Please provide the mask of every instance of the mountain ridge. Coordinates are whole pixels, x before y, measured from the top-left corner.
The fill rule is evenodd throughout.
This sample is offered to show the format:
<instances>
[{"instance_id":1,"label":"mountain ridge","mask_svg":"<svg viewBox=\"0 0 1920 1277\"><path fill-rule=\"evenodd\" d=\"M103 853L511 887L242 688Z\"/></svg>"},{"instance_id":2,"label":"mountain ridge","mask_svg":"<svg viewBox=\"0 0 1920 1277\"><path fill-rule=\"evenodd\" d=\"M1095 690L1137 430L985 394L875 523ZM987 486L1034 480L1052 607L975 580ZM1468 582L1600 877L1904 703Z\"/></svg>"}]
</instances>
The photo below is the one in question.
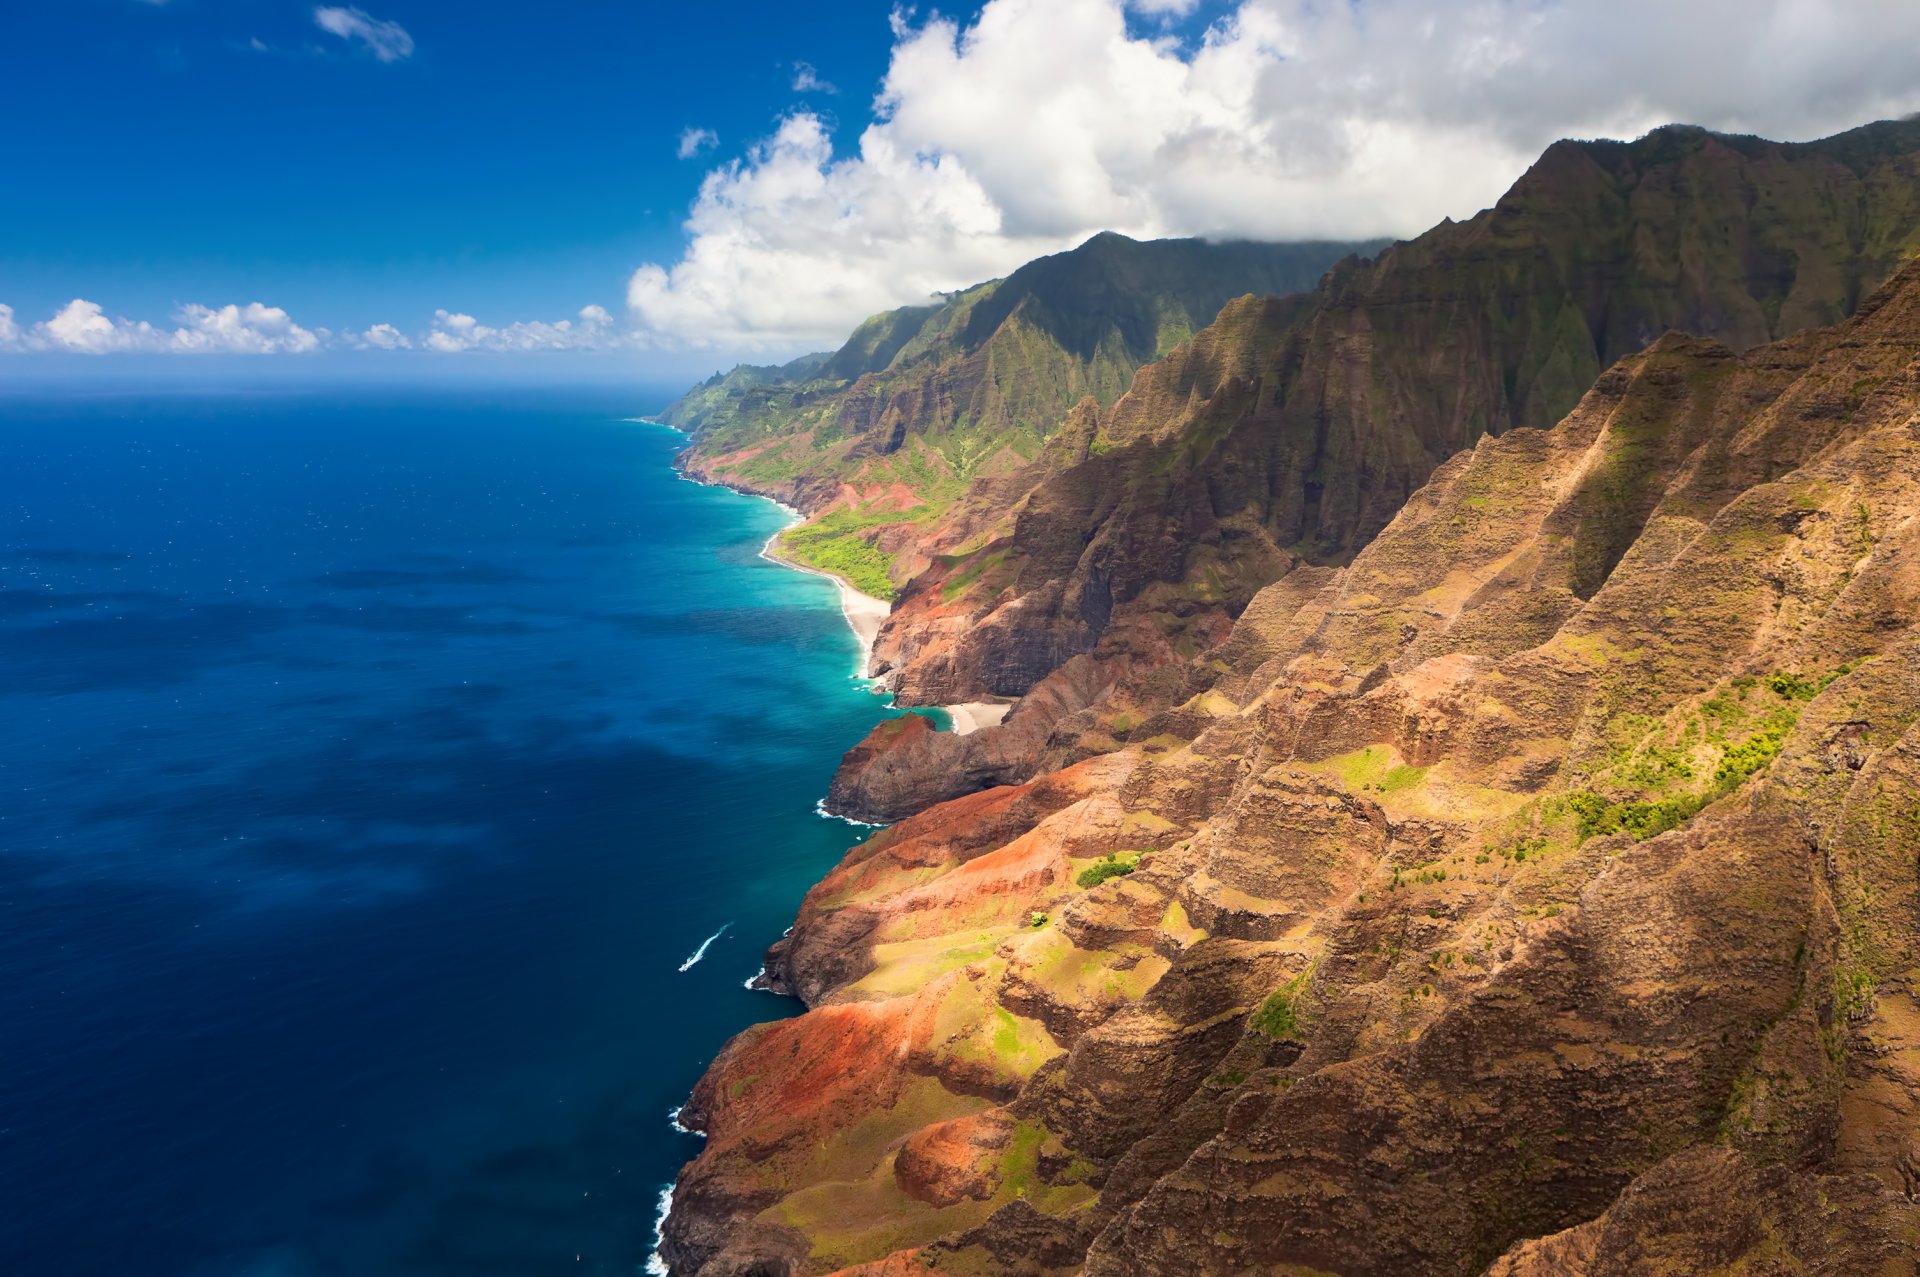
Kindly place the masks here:
<instances>
[{"instance_id":1,"label":"mountain ridge","mask_svg":"<svg viewBox=\"0 0 1920 1277\"><path fill-rule=\"evenodd\" d=\"M1920 122L1906 121L1805 144L1775 144L1687 129L1665 129L1635 143L1556 143L1492 210L1390 247L1371 263L1341 263L1312 295L1235 301L1189 344L1138 372L1127 394L1106 409L1083 403L1032 467L977 489L912 537L930 568L908 583L876 646L875 664L904 705L1038 694L1057 673L1062 684L991 735L916 744L911 768L898 758L873 784L843 774L837 810L895 819L932 795L952 796L927 774L1007 783L1071 753L1058 739L1125 738L1110 725L1149 719L1182 685L1168 670L1219 640L1254 592L1290 570L1347 562L1442 461L1485 433L1552 423L1600 373L1599 355L1692 321L1737 349L1844 311L1920 245ZM1785 284L1776 266L1785 254L1796 264Z\"/></svg>"},{"instance_id":2,"label":"mountain ridge","mask_svg":"<svg viewBox=\"0 0 1920 1277\"><path fill-rule=\"evenodd\" d=\"M1494 210L1332 269L1311 294L1237 298L1107 403L1083 396L1025 465L976 477L932 518L874 530L894 562L922 558L875 650L903 700L989 689L1023 696L1004 725L960 738L906 719L863 741L833 778L832 809L892 823L849 851L766 955L767 983L808 1008L729 1042L681 1114L708 1142L677 1183L662 1253L692 1277L898 1277L917 1271L1092 1277L1337 1273L1347 1277L1618 1277L1650 1271L1914 1275L1920 1239L1920 321L1920 127L1907 122L1792 146L1671 129L1630 144L1556 145Z\"/></svg>"},{"instance_id":3,"label":"mountain ridge","mask_svg":"<svg viewBox=\"0 0 1920 1277\"><path fill-rule=\"evenodd\" d=\"M1031 461L1076 400L1110 402L1124 392L1133 373L1211 321L1225 302L1249 290L1288 292L1312 287L1340 257L1384 247L1384 242L1268 244L1182 240L1137 241L1105 232L1072 250L1035 260L1004 278L961 291L936 304L903 308L870 318L824 362L800 361L784 379L751 368L728 385L701 387L662 416L695 436L683 464L698 478L781 499L817 520L785 548L800 563L841 572L866 592L888 598L927 562L910 551L912 540L976 482L1019 472Z\"/></svg>"},{"instance_id":4,"label":"mountain ridge","mask_svg":"<svg viewBox=\"0 0 1920 1277\"><path fill-rule=\"evenodd\" d=\"M945 802L867 840L816 888L767 966L810 1010L741 1035L718 1058L685 1111L710 1142L678 1185L666 1253L686 1273L1238 1274L1247 1272L1588 1277L1638 1271L1654 1252L1692 1272L1910 1273L1920 1235L1920 945L1920 265L1909 265L1850 321L1739 354L1717 341L1673 335L1611 367L1561 424L1490 435L1445 463L1347 567L1311 568L1265 586L1223 645L1225 671L1144 739L1037 779Z\"/></svg>"}]
</instances>

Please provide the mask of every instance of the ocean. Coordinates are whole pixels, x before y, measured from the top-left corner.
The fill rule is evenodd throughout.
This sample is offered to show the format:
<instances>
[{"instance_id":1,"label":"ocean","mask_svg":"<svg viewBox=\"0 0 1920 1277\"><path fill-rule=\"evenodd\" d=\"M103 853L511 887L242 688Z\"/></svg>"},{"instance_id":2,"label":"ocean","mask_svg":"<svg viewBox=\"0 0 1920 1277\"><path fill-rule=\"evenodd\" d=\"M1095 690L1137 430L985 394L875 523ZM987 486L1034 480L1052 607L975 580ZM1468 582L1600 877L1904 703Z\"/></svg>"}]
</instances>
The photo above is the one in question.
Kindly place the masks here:
<instances>
[{"instance_id":1,"label":"ocean","mask_svg":"<svg viewBox=\"0 0 1920 1277\"><path fill-rule=\"evenodd\" d=\"M627 420L652 403L599 391L60 394L0 396L0 1192L0 1273L146 1277L636 1274L648 1263L661 1189L699 1146L668 1118L729 1034L798 1007L743 987L807 890L862 833L814 812L840 753L891 711L855 677L859 654L830 582L768 563L759 551L787 517L771 503L685 482L669 468L681 436Z\"/></svg>"}]
</instances>

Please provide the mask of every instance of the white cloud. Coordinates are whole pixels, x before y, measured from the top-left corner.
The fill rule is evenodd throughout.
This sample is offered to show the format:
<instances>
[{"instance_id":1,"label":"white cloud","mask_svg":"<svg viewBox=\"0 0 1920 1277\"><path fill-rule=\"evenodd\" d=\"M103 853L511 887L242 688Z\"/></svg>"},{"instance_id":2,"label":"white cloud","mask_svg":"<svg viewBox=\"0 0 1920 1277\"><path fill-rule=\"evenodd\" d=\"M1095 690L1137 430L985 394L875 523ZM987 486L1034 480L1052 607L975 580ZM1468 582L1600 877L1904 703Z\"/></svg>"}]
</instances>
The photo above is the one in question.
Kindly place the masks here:
<instances>
[{"instance_id":1,"label":"white cloud","mask_svg":"<svg viewBox=\"0 0 1920 1277\"><path fill-rule=\"evenodd\" d=\"M375 18L357 7L320 6L314 10L314 22L320 29L349 42L360 41L377 60L384 63L396 62L410 57L415 49L414 39L399 23Z\"/></svg>"},{"instance_id":2,"label":"white cloud","mask_svg":"<svg viewBox=\"0 0 1920 1277\"><path fill-rule=\"evenodd\" d=\"M601 351L631 344L631 334L616 328L612 315L602 306L591 305L581 309L576 320L515 322L502 328L487 327L470 315L439 310L422 344L427 350L447 354L480 351L515 353L568 350L577 351Z\"/></svg>"},{"instance_id":3,"label":"white cloud","mask_svg":"<svg viewBox=\"0 0 1920 1277\"><path fill-rule=\"evenodd\" d=\"M98 304L76 298L48 320L35 326L25 338L30 348L59 350L94 355L145 350L165 350L167 343L166 335L145 322L136 323L108 318Z\"/></svg>"},{"instance_id":4,"label":"white cloud","mask_svg":"<svg viewBox=\"0 0 1920 1277\"><path fill-rule=\"evenodd\" d=\"M281 308L252 303L244 307L229 305L216 309L194 304L182 307L177 317L182 325L170 337L175 348L183 353L295 354L309 353L320 348L321 336L296 324Z\"/></svg>"},{"instance_id":5,"label":"white cloud","mask_svg":"<svg viewBox=\"0 0 1920 1277\"><path fill-rule=\"evenodd\" d=\"M937 16L918 26L896 12L893 56L870 124L852 152L836 155L823 119L802 110L745 155L709 173L686 222L692 240L678 264L641 266L628 285L636 320L663 342L760 348L832 343L868 314L993 276L1106 228L1141 236L1196 234L1270 239L1411 234L1489 205L1548 143L1562 136L1634 136L1673 120L1800 140L1920 108L1910 51L1920 45L1920 7L1907 0L1695 0L1366 0L1242 0L1195 45L1129 34L1126 11L1177 15L1186 0L989 0L971 27Z\"/></svg>"},{"instance_id":6,"label":"white cloud","mask_svg":"<svg viewBox=\"0 0 1920 1277\"><path fill-rule=\"evenodd\" d=\"M413 344L407 336L392 324L380 323L372 326L363 333L347 335L348 341L358 349L376 349L389 351L405 349L411 349Z\"/></svg>"},{"instance_id":7,"label":"white cloud","mask_svg":"<svg viewBox=\"0 0 1920 1277\"><path fill-rule=\"evenodd\" d=\"M436 312L434 328L425 341L426 348L442 353L455 353L478 348L480 344L496 336L497 330L480 326L473 316L462 313L450 313L442 308Z\"/></svg>"},{"instance_id":8,"label":"white cloud","mask_svg":"<svg viewBox=\"0 0 1920 1277\"><path fill-rule=\"evenodd\" d=\"M791 86L794 92L803 93L817 92L831 95L839 92L838 88L833 84L820 77L815 67L803 61L794 63L794 73Z\"/></svg>"},{"instance_id":9,"label":"white cloud","mask_svg":"<svg viewBox=\"0 0 1920 1277\"><path fill-rule=\"evenodd\" d=\"M25 353L196 355L300 355L325 350L527 353L550 351L595 352L638 348L644 343L604 307L589 304L570 320L516 322L497 327L483 324L470 315L439 310L427 332L413 337L389 322L335 335L326 328L305 328L293 321L286 311L258 303L210 307L191 303L177 309L171 328L108 315L100 304L77 298L44 322L22 329L11 306L0 305L0 352Z\"/></svg>"},{"instance_id":10,"label":"white cloud","mask_svg":"<svg viewBox=\"0 0 1920 1277\"><path fill-rule=\"evenodd\" d=\"M149 323L109 317L98 303L76 298L47 320L22 331L11 308L0 304L0 350L101 355L123 353L174 354L304 354L320 349L329 337L325 329L309 330L293 322L285 310L256 303L212 308L196 304L183 305L175 316L176 327L168 330Z\"/></svg>"},{"instance_id":11,"label":"white cloud","mask_svg":"<svg viewBox=\"0 0 1920 1277\"><path fill-rule=\"evenodd\" d=\"M719 137L712 129L689 127L682 132L678 142L677 152L680 159L692 159L705 151L718 147Z\"/></svg>"}]
</instances>

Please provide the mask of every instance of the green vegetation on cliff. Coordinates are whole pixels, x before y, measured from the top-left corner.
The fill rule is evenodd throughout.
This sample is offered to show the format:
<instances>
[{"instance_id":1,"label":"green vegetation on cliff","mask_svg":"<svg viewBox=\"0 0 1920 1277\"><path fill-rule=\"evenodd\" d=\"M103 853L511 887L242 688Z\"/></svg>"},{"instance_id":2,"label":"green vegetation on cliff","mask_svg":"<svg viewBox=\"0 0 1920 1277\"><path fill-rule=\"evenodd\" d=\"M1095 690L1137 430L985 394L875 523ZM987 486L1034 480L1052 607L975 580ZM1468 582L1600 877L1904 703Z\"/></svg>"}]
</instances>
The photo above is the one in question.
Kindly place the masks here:
<instances>
[{"instance_id":1,"label":"green vegetation on cliff","mask_svg":"<svg viewBox=\"0 0 1920 1277\"><path fill-rule=\"evenodd\" d=\"M835 509L814 521L782 532L778 543L783 554L796 563L842 577L863 593L886 600L894 599L898 592L888 573L893 558L867 538L875 528L914 522L930 516L931 510L924 506L905 513Z\"/></svg>"},{"instance_id":2,"label":"green vegetation on cliff","mask_svg":"<svg viewBox=\"0 0 1920 1277\"><path fill-rule=\"evenodd\" d=\"M1827 140L1793 145L1672 126L1635 141L1554 144L1492 209L1386 249L1376 260L1341 262L1311 295L1236 302L1171 356L1140 368L1127 395L1060 438L1011 492L1010 531L968 551L998 557L990 577L960 556L912 587L902 606L937 588L943 611L998 612L1018 634L983 626L934 670L901 669L898 686L910 698L983 689L1017 695L1050 670L1017 660L1045 633L1056 662L1091 649L1124 618L1214 579L1229 584L1215 602L1227 617L1297 562L1342 565L1379 533L1440 464L1489 434L1551 426L1574 408L1610 364L1678 329L1713 339L1734 353L1847 315L1920 249L1920 119L1868 126ZM1590 594L1637 535L1658 494L1644 479L1676 436L1657 413L1643 431L1623 419L1612 461L1587 477L1569 534L1581 558L1573 593ZM1683 360L1674 393L1685 396L1724 373L1712 360ZM1856 409L1877 384L1867 378L1847 398Z\"/></svg>"},{"instance_id":3,"label":"green vegetation on cliff","mask_svg":"<svg viewBox=\"0 0 1920 1277\"><path fill-rule=\"evenodd\" d=\"M1282 294L1310 290L1330 267L1349 254L1378 251L1384 242L1267 244L1175 240L1139 242L1108 232L1069 252L1038 259L1005 278L955 293L938 304L903 308L870 318L831 356L807 356L780 369L744 367L702 385L663 414L663 420L697 431L702 451L712 456L803 428L818 431L819 460L838 472L830 443L882 427L887 437L870 439L875 456L893 453L908 435L980 434L984 444L1008 443L1029 454L1082 396L1109 403L1125 392L1135 368L1163 356L1212 320L1229 299L1246 294Z\"/></svg>"},{"instance_id":4,"label":"green vegetation on cliff","mask_svg":"<svg viewBox=\"0 0 1920 1277\"><path fill-rule=\"evenodd\" d=\"M715 421L726 419L758 390L789 385L807 380L832 357L829 353L820 352L802 356L784 365L774 366L739 365L728 372L715 374L669 406L657 419L682 430L695 431Z\"/></svg>"},{"instance_id":5,"label":"green vegetation on cliff","mask_svg":"<svg viewBox=\"0 0 1920 1277\"><path fill-rule=\"evenodd\" d=\"M1084 889L1090 889L1114 878L1130 875L1137 869L1141 852L1127 853L1110 853L1101 860L1078 873L1075 878L1076 885Z\"/></svg>"},{"instance_id":6,"label":"green vegetation on cliff","mask_svg":"<svg viewBox=\"0 0 1920 1277\"><path fill-rule=\"evenodd\" d=\"M1837 670L1808 675L1789 671L1774 672L1763 679L1740 677L1687 716L1676 740L1667 726L1630 714L1615 721L1609 734L1617 739L1615 762L1606 775L1613 783L1638 789L1634 795L1604 794L1586 790L1570 792L1565 799L1580 839L1623 832L1640 842L1680 826L1778 759L1806 704L1854 667L1847 665ZM1711 763L1710 773L1697 764L1702 756ZM1694 783L1697 771L1706 777L1705 784Z\"/></svg>"},{"instance_id":7,"label":"green vegetation on cliff","mask_svg":"<svg viewBox=\"0 0 1920 1277\"><path fill-rule=\"evenodd\" d=\"M1383 242L1272 244L1134 240L1103 233L1077 249L1031 262L1008 277L952 294L936 304L903 308L866 320L839 351L775 368L744 366L705 382L662 414L662 420L693 432L692 466L705 477L779 495L815 513L856 493L905 490L937 514L977 479L1020 471L1034 461L1075 404L1086 398L1107 405L1125 393L1137 368L1163 356L1212 321L1226 302L1247 293L1290 293L1310 289L1333 264L1354 253L1377 251ZM845 548L871 580L880 560L865 551ZM850 503L863 511L872 503L861 495Z\"/></svg>"}]
</instances>

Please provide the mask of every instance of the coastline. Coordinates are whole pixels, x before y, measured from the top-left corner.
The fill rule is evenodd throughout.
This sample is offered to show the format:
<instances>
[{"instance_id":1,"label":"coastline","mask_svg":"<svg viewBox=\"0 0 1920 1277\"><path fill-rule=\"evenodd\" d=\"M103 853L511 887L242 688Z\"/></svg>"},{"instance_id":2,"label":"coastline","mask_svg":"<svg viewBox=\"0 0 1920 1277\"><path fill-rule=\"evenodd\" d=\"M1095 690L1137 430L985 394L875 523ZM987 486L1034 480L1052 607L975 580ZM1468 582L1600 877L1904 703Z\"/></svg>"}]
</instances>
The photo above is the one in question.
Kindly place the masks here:
<instances>
[{"instance_id":1,"label":"coastline","mask_svg":"<svg viewBox=\"0 0 1920 1277\"><path fill-rule=\"evenodd\" d=\"M780 533L775 533L761 550L762 557L783 567L832 580L839 587L843 615L860 642L862 655L857 677L871 679L871 654L880 630L891 613L892 604L860 590L839 574L796 562L778 552L777 544ZM936 707L947 715L952 733L961 736L1001 723L1012 709L1012 701L977 701ZM804 518L790 506L775 502L800 518Z\"/></svg>"},{"instance_id":2,"label":"coastline","mask_svg":"<svg viewBox=\"0 0 1920 1277\"><path fill-rule=\"evenodd\" d=\"M773 534L762 548L761 558L789 569L825 578L834 582L839 590L843 616L859 641L861 649L860 663L855 677L871 679L871 652L881 628L891 611L891 603L860 591L845 578L832 572L799 563L781 554L777 547L782 530ZM770 500L795 517L795 526L805 518L798 510L772 498L762 498Z\"/></svg>"},{"instance_id":3,"label":"coastline","mask_svg":"<svg viewBox=\"0 0 1920 1277\"><path fill-rule=\"evenodd\" d=\"M856 677L870 680L872 651L880 630L891 613L892 604L860 590L840 574L799 563L779 553L777 546L780 533L776 532L762 548L761 557L786 568L832 580L839 588L843 615L861 645L861 658ZM1013 708L1012 701L978 701L936 707L947 715L950 733L965 737L985 727L998 726ZM797 523L805 517L792 507L776 500L775 504L794 515Z\"/></svg>"},{"instance_id":4,"label":"coastline","mask_svg":"<svg viewBox=\"0 0 1920 1277\"><path fill-rule=\"evenodd\" d=\"M1003 722L1013 707L1013 703L1009 701L985 701L964 703L942 707L949 716L954 734L965 736L986 727L997 726Z\"/></svg>"},{"instance_id":5,"label":"coastline","mask_svg":"<svg viewBox=\"0 0 1920 1277\"><path fill-rule=\"evenodd\" d=\"M779 552L778 544L785 527L770 536L760 551L760 557L781 567L831 580L839 590L842 615L860 644L860 660L854 677L870 681L873 646L892 609L891 603L861 591L842 575L795 561ZM951 732L962 737L1003 722L1013 707L1014 701L978 701L936 707L946 714ZM805 521L806 515L796 507L770 494L692 474L684 465L674 465L681 479L704 486L718 487L744 495L767 500L792 517L788 529ZM629 422L663 427L685 436L687 432L669 424L645 418L627 418Z\"/></svg>"}]
</instances>

